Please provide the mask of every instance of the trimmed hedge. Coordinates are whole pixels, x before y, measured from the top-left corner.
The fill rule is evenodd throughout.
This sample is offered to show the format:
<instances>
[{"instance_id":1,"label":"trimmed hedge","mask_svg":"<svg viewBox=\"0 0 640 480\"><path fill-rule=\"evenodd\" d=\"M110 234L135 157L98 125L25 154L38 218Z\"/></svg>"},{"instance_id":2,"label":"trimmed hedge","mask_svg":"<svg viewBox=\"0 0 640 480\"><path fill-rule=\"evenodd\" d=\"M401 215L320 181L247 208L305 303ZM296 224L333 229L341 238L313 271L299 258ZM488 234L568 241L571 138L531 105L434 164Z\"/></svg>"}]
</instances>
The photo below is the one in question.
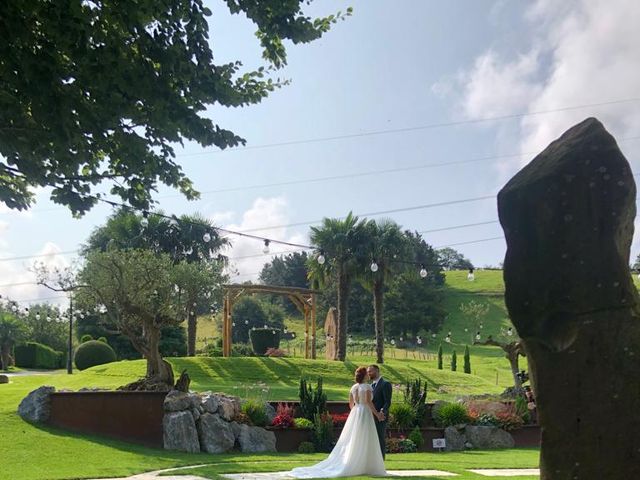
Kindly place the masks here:
<instances>
[{"instance_id":1,"label":"trimmed hedge","mask_svg":"<svg viewBox=\"0 0 640 480\"><path fill-rule=\"evenodd\" d=\"M24 368L29 368L52 369L63 368L66 362L66 357L65 353L53 350L51 347L35 342L27 342L23 344L15 346L15 363L17 367Z\"/></svg>"},{"instance_id":2,"label":"trimmed hedge","mask_svg":"<svg viewBox=\"0 0 640 480\"><path fill-rule=\"evenodd\" d=\"M114 350L106 343L96 340L92 340L81 344L77 349L74 358L76 366L80 371L91 367L116 361L116 355Z\"/></svg>"},{"instance_id":3,"label":"trimmed hedge","mask_svg":"<svg viewBox=\"0 0 640 480\"><path fill-rule=\"evenodd\" d=\"M280 342L280 330L278 329L266 328L268 329L260 328L257 328L250 330L249 335L253 350L258 355L265 355L269 348L279 348Z\"/></svg>"}]
</instances>

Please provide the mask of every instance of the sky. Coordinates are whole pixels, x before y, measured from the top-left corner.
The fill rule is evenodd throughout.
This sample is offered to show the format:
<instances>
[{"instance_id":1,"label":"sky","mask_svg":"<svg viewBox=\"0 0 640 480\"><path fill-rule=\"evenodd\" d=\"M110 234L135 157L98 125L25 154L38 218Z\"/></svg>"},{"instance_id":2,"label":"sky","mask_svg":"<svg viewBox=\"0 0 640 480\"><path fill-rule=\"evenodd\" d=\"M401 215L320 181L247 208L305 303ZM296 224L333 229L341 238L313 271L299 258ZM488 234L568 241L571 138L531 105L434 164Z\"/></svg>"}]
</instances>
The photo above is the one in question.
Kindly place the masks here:
<instances>
[{"instance_id":1,"label":"sky","mask_svg":"<svg viewBox=\"0 0 640 480\"><path fill-rule=\"evenodd\" d=\"M335 25L322 39L306 45L288 45L288 65L276 75L291 81L258 105L233 109L211 107L206 116L247 139L247 147L223 151L188 143L177 149L177 159L202 195L200 200L188 202L175 191L161 187L156 197L159 209L176 214L199 212L225 228L308 245L309 225L325 217L344 217L349 211L372 218L391 218L407 229L422 232L427 242L436 247L453 246L479 267L500 265L506 249L497 216L495 196L508 179L564 131L590 115L599 118L616 139L635 171L640 167L640 7L636 0L541 0L526 2L499 0L355 0L344 2L326 0L303 7L309 16L327 15L352 6L354 15ZM80 219L74 219L68 210L49 201L47 190L40 190L35 205L26 212L10 211L0 202L0 295L28 304L43 300L61 303L62 297L35 285L31 267L35 259L53 267L70 265L91 231L104 222L112 210L100 205ZM254 35L255 26L242 15L231 16L221 0L209 0L211 45L216 63L240 60L248 70L262 65L261 51ZM254 240L231 238L234 280L255 280L268 256L259 256L264 245ZM631 256L640 254L640 242L635 239ZM289 249L272 245L272 254Z\"/></svg>"}]
</instances>

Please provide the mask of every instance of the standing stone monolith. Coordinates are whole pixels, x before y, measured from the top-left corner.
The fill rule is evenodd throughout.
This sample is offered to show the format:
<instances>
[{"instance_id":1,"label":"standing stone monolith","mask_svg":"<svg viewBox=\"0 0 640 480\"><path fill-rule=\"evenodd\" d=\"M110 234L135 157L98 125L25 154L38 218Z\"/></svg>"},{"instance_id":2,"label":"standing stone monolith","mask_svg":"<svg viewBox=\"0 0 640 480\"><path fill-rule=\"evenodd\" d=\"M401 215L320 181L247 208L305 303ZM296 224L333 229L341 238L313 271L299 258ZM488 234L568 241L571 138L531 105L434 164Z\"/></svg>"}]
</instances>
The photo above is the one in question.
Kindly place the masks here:
<instances>
[{"instance_id":1,"label":"standing stone monolith","mask_svg":"<svg viewBox=\"0 0 640 480\"><path fill-rule=\"evenodd\" d=\"M527 352L532 383L537 398L538 416L542 429L541 480L610 480L640 478L640 307L638 295L630 274L629 260L636 210L636 187L630 167L613 138L598 120L590 118L568 130L511 179L498 195L499 216L507 242L504 270L506 305Z\"/></svg>"}]
</instances>

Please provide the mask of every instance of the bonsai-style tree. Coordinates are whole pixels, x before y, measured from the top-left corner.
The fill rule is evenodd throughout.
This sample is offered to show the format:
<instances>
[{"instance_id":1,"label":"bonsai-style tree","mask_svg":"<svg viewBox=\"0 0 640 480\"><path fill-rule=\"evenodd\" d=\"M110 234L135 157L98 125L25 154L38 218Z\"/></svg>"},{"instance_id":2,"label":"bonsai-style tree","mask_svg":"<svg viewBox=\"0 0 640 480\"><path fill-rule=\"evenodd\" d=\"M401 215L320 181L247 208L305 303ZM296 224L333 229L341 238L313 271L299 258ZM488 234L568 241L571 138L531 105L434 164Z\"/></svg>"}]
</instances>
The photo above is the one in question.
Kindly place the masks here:
<instances>
[{"instance_id":1,"label":"bonsai-style tree","mask_svg":"<svg viewBox=\"0 0 640 480\"><path fill-rule=\"evenodd\" d=\"M519 366L519 356L526 357L526 353L522 343L519 338L506 342L498 341L489 336L485 341L475 341L474 344L479 345L491 345L500 347L504 351L505 355L509 362L514 381L514 385L516 392L523 392L522 381L519 375L520 371Z\"/></svg>"}]
</instances>

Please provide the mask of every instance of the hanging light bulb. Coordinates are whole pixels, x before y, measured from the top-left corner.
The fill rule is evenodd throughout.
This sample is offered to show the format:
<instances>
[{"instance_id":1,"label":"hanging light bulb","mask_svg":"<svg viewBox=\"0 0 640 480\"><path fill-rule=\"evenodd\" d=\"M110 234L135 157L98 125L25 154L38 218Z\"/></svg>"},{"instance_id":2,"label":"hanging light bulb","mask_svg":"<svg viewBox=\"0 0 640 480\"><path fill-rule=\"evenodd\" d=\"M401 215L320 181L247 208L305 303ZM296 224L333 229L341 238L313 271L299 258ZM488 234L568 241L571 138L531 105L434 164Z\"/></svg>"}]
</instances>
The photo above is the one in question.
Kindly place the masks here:
<instances>
[{"instance_id":1,"label":"hanging light bulb","mask_svg":"<svg viewBox=\"0 0 640 480\"><path fill-rule=\"evenodd\" d=\"M445 342L449 343L451 342L451 338L450 336L446 336L445 338Z\"/></svg>"},{"instance_id":2,"label":"hanging light bulb","mask_svg":"<svg viewBox=\"0 0 640 480\"><path fill-rule=\"evenodd\" d=\"M510 336L514 335L513 334L513 330L512 327L509 327L507 331L507 335Z\"/></svg>"},{"instance_id":3,"label":"hanging light bulb","mask_svg":"<svg viewBox=\"0 0 640 480\"><path fill-rule=\"evenodd\" d=\"M145 211L144 210L142 220L141 218L140 223L143 228L147 228L149 225L148 212Z\"/></svg>"},{"instance_id":4,"label":"hanging light bulb","mask_svg":"<svg viewBox=\"0 0 640 480\"><path fill-rule=\"evenodd\" d=\"M266 330L268 328L267 324L264 324L263 328Z\"/></svg>"},{"instance_id":5,"label":"hanging light bulb","mask_svg":"<svg viewBox=\"0 0 640 480\"><path fill-rule=\"evenodd\" d=\"M191 255L193 252L193 248L191 247L187 248L189 249L184 250L184 254L187 256Z\"/></svg>"},{"instance_id":6,"label":"hanging light bulb","mask_svg":"<svg viewBox=\"0 0 640 480\"><path fill-rule=\"evenodd\" d=\"M424 265L421 265L421 268L419 273L421 278L426 278L428 274L428 273Z\"/></svg>"},{"instance_id":7,"label":"hanging light bulb","mask_svg":"<svg viewBox=\"0 0 640 480\"><path fill-rule=\"evenodd\" d=\"M296 336L295 332L292 332L291 336L293 337L291 338L296 338Z\"/></svg>"},{"instance_id":8,"label":"hanging light bulb","mask_svg":"<svg viewBox=\"0 0 640 480\"><path fill-rule=\"evenodd\" d=\"M395 345L396 341L395 343L395 339L391 339L391 345Z\"/></svg>"},{"instance_id":9,"label":"hanging light bulb","mask_svg":"<svg viewBox=\"0 0 640 480\"><path fill-rule=\"evenodd\" d=\"M41 317L40 313L37 313L35 317L38 322L41 318Z\"/></svg>"},{"instance_id":10,"label":"hanging light bulb","mask_svg":"<svg viewBox=\"0 0 640 480\"><path fill-rule=\"evenodd\" d=\"M322 265L325 263L326 259L323 250L320 250L319 255L318 253L317 260L318 264Z\"/></svg>"},{"instance_id":11,"label":"hanging light bulb","mask_svg":"<svg viewBox=\"0 0 640 480\"><path fill-rule=\"evenodd\" d=\"M432 338L436 338L436 334L434 332L432 335Z\"/></svg>"},{"instance_id":12,"label":"hanging light bulb","mask_svg":"<svg viewBox=\"0 0 640 480\"><path fill-rule=\"evenodd\" d=\"M250 324L249 323L248 319L247 321L246 319L244 323L246 324L244 325L246 325Z\"/></svg>"},{"instance_id":13,"label":"hanging light bulb","mask_svg":"<svg viewBox=\"0 0 640 480\"><path fill-rule=\"evenodd\" d=\"M211 234L207 232L203 234L203 240L206 244L207 243L211 241Z\"/></svg>"},{"instance_id":14,"label":"hanging light bulb","mask_svg":"<svg viewBox=\"0 0 640 480\"><path fill-rule=\"evenodd\" d=\"M272 334L275 335L276 334L275 330L272 330Z\"/></svg>"},{"instance_id":15,"label":"hanging light bulb","mask_svg":"<svg viewBox=\"0 0 640 480\"><path fill-rule=\"evenodd\" d=\"M234 322L232 322L232 326L235 327L236 325L236 323Z\"/></svg>"},{"instance_id":16,"label":"hanging light bulb","mask_svg":"<svg viewBox=\"0 0 640 480\"><path fill-rule=\"evenodd\" d=\"M422 343L422 339L420 338L419 337L417 341L418 345L421 345Z\"/></svg>"},{"instance_id":17,"label":"hanging light bulb","mask_svg":"<svg viewBox=\"0 0 640 480\"><path fill-rule=\"evenodd\" d=\"M270 242L270 240L266 239L264 241L264 246L263 250L262 250L264 254L268 254L270 251L270 246L269 248Z\"/></svg>"},{"instance_id":18,"label":"hanging light bulb","mask_svg":"<svg viewBox=\"0 0 640 480\"><path fill-rule=\"evenodd\" d=\"M176 229L178 226L178 221L176 217L174 215L169 222L169 227L173 229Z\"/></svg>"},{"instance_id":19,"label":"hanging light bulb","mask_svg":"<svg viewBox=\"0 0 640 480\"><path fill-rule=\"evenodd\" d=\"M288 333L288 329L286 328L284 328L284 332L283 330L284 334L286 334Z\"/></svg>"},{"instance_id":20,"label":"hanging light bulb","mask_svg":"<svg viewBox=\"0 0 640 480\"><path fill-rule=\"evenodd\" d=\"M379 267L375 260L371 263L370 268L370 270L374 273L378 271Z\"/></svg>"},{"instance_id":21,"label":"hanging light bulb","mask_svg":"<svg viewBox=\"0 0 640 480\"><path fill-rule=\"evenodd\" d=\"M51 317L49 316L47 316L46 319L49 323L51 321Z\"/></svg>"},{"instance_id":22,"label":"hanging light bulb","mask_svg":"<svg viewBox=\"0 0 640 480\"><path fill-rule=\"evenodd\" d=\"M17 312L18 308L16 305L13 305L12 308L12 310L14 313Z\"/></svg>"},{"instance_id":23,"label":"hanging light bulb","mask_svg":"<svg viewBox=\"0 0 640 480\"><path fill-rule=\"evenodd\" d=\"M476 334L476 340L480 340L481 338L481 336L479 330Z\"/></svg>"},{"instance_id":24,"label":"hanging light bulb","mask_svg":"<svg viewBox=\"0 0 640 480\"><path fill-rule=\"evenodd\" d=\"M470 268L467 277L468 281L473 281L475 280L474 269L472 268Z\"/></svg>"}]
</instances>

